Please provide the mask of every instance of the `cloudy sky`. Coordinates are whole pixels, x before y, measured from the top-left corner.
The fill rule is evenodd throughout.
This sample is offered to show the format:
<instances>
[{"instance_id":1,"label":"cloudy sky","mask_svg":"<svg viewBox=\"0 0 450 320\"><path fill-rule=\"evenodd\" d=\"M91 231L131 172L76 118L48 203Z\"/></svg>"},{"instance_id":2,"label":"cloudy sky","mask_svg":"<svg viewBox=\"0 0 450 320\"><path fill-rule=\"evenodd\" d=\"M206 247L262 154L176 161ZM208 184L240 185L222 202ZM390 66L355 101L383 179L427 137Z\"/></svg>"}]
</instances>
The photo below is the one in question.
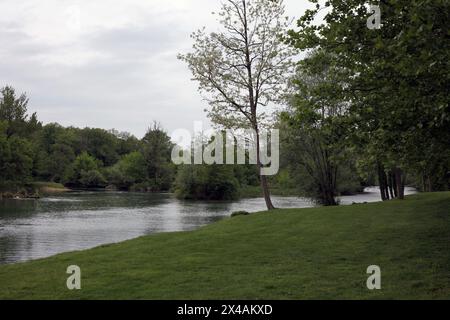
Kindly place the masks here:
<instances>
[{"instance_id":1,"label":"cloudy sky","mask_svg":"<svg viewBox=\"0 0 450 320\"><path fill-rule=\"evenodd\" d=\"M213 31L218 26L212 13L220 8L220 0L58 0L0 0L0 87L11 85L21 92L26 92L30 99L29 111L38 113L39 119L45 123L57 122L65 126L112 128L132 133L141 138L152 121L159 121L170 133L178 128L192 129L194 121L207 121L203 111L206 106L197 92L195 83L190 81L191 76L186 66L175 58L178 53L189 51L192 44L189 36L191 32L203 26ZM307 0L285 0L288 16L299 17L308 6Z\"/></svg>"}]
</instances>

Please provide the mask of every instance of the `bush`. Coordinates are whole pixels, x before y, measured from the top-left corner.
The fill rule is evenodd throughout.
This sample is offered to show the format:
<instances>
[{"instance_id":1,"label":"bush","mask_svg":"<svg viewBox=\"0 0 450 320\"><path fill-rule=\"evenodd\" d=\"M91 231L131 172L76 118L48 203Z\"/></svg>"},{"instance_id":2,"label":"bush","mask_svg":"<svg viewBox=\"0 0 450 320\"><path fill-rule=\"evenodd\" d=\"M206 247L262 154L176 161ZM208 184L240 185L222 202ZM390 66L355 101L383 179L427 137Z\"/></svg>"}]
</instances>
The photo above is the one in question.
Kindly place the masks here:
<instances>
[{"instance_id":1,"label":"bush","mask_svg":"<svg viewBox=\"0 0 450 320\"><path fill-rule=\"evenodd\" d=\"M104 173L109 185L110 185L110 189L128 190L128 189L134 182L134 181L124 175L124 174L120 169L119 165L115 165L106 169L105 168Z\"/></svg>"},{"instance_id":2,"label":"bush","mask_svg":"<svg viewBox=\"0 0 450 320\"><path fill-rule=\"evenodd\" d=\"M244 216L250 215L250 213L246 211L235 211L237 212L233 212L231 215L231 217Z\"/></svg>"},{"instance_id":3,"label":"bush","mask_svg":"<svg viewBox=\"0 0 450 320\"><path fill-rule=\"evenodd\" d=\"M82 171L80 180L79 181L82 187L90 188L94 188L98 187L101 188L106 186L106 181L102 174L97 170L91 170L89 171Z\"/></svg>"},{"instance_id":4,"label":"bush","mask_svg":"<svg viewBox=\"0 0 450 320\"><path fill-rule=\"evenodd\" d=\"M70 174L68 174L69 177L66 182L68 186L91 187L101 187L106 185L106 181L103 176L99 171L99 167L101 167L101 162L87 153L83 152L76 158L70 168Z\"/></svg>"},{"instance_id":5,"label":"bush","mask_svg":"<svg viewBox=\"0 0 450 320\"><path fill-rule=\"evenodd\" d=\"M202 200L230 200L238 198L239 194L239 184L233 173L233 168L229 166L213 165L187 165L181 167L178 173L175 184L175 192L177 197L181 199Z\"/></svg>"}]
</instances>

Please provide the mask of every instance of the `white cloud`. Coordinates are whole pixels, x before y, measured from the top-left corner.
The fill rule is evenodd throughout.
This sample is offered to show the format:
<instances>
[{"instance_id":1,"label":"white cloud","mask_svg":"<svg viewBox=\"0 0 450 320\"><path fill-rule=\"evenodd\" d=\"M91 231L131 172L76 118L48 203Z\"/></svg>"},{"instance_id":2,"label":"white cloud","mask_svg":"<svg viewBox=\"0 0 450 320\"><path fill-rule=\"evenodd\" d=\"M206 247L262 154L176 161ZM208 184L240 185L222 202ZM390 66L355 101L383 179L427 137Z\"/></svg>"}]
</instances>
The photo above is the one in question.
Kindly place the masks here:
<instances>
[{"instance_id":1,"label":"white cloud","mask_svg":"<svg viewBox=\"0 0 450 320\"><path fill-rule=\"evenodd\" d=\"M37 111L39 118L45 122L58 122L65 125L100 127L107 129L114 128L142 136L153 120L159 121L170 131L180 128L190 129L196 120L207 121L203 110L206 106L197 93L195 84L190 81L191 76L185 65L176 59L176 53L188 51L191 45L189 34L204 25L212 29L216 27L215 18L210 13L219 9L220 1L210 0L90 0L54 0L26 1L2 0L0 6L0 86L8 84L15 86L17 90L27 92L30 98L30 111ZM300 16L306 7L308 1L290 0L286 2L288 16Z\"/></svg>"}]
</instances>

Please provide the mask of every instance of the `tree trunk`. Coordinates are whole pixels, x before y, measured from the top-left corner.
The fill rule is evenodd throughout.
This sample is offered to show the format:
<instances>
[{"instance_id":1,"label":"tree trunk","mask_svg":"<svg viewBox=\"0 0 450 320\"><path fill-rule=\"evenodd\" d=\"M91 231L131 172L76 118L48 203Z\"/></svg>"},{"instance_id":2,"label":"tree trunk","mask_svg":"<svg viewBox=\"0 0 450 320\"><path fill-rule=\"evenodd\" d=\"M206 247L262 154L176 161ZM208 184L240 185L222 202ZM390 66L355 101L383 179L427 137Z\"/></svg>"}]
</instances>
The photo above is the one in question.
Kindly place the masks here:
<instances>
[{"instance_id":1,"label":"tree trunk","mask_svg":"<svg viewBox=\"0 0 450 320\"><path fill-rule=\"evenodd\" d=\"M394 187L394 183L393 179L394 180L392 172L389 172L388 179L388 186L391 199L394 199L395 197L394 189L393 185Z\"/></svg>"},{"instance_id":2,"label":"tree trunk","mask_svg":"<svg viewBox=\"0 0 450 320\"><path fill-rule=\"evenodd\" d=\"M335 197L334 191L326 187L323 194L323 201L324 201L323 205L328 206L336 206L337 204Z\"/></svg>"},{"instance_id":3,"label":"tree trunk","mask_svg":"<svg viewBox=\"0 0 450 320\"><path fill-rule=\"evenodd\" d=\"M325 166L327 180L326 178L325 185L326 200L325 205L330 206L335 206L337 205L336 198L336 192L335 177L333 176L335 172L334 168L328 160ZM326 154L327 159L328 158L328 154Z\"/></svg>"},{"instance_id":4,"label":"tree trunk","mask_svg":"<svg viewBox=\"0 0 450 320\"><path fill-rule=\"evenodd\" d=\"M389 200L393 197L390 196L389 183L389 175L383 169L383 179L386 199Z\"/></svg>"},{"instance_id":5,"label":"tree trunk","mask_svg":"<svg viewBox=\"0 0 450 320\"><path fill-rule=\"evenodd\" d=\"M274 210L275 208L271 200L270 193L268 185L266 176L262 175L260 175L261 187L262 187L264 199L268 210Z\"/></svg>"},{"instance_id":6,"label":"tree trunk","mask_svg":"<svg viewBox=\"0 0 450 320\"><path fill-rule=\"evenodd\" d=\"M385 173L384 166L380 163L378 163L378 177L380 188L380 192L382 200L385 201L389 200L387 193L386 183L385 178Z\"/></svg>"},{"instance_id":7,"label":"tree trunk","mask_svg":"<svg viewBox=\"0 0 450 320\"><path fill-rule=\"evenodd\" d=\"M264 199L268 210L274 210L275 208L271 200L269 188L266 175L262 175L262 170L263 166L261 162L260 147L260 138L259 131L255 125L256 141L256 152L258 171L260 179L260 182L263 193Z\"/></svg>"},{"instance_id":8,"label":"tree trunk","mask_svg":"<svg viewBox=\"0 0 450 320\"><path fill-rule=\"evenodd\" d=\"M402 178L402 170L398 168L395 168L394 171L397 198L403 200L404 198L404 182Z\"/></svg>"},{"instance_id":9,"label":"tree trunk","mask_svg":"<svg viewBox=\"0 0 450 320\"><path fill-rule=\"evenodd\" d=\"M406 172L402 172L401 182L400 197L402 199L404 199L405 195L405 188L407 176L407 173Z\"/></svg>"},{"instance_id":10,"label":"tree trunk","mask_svg":"<svg viewBox=\"0 0 450 320\"><path fill-rule=\"evenodd\" d=\"M396 178L396 175L395 170L391 170L392 179L393 189L393 198L398 198L399 194L398 193L398 182Z\"/></svg>"},{"instance_id":11,"label":"tree trunk","mask_svg":"<svg viewBox=\"0 0 450 320\"><path fill-rule=\"evenodd\" d=\"M272 210L276 208L273 205L270 197L270 193L266 176L261 175L262 165L260 155L260 140L257 115L258 97L259 95L257 91L255 96L255 91L253 79L252 68L252 61L250 52L251 48L250 48L248 31L247 14L247 5L245 0L242 1L243 7L242 18L244 36L245 52L245 66L247 70L248 82L248 90L249 102L251 113L251 117L250 121L253 128L255 130L256 138L257 165L259 172L261 186L266 204L268 210Z\"/></svg>"}]
</instances>

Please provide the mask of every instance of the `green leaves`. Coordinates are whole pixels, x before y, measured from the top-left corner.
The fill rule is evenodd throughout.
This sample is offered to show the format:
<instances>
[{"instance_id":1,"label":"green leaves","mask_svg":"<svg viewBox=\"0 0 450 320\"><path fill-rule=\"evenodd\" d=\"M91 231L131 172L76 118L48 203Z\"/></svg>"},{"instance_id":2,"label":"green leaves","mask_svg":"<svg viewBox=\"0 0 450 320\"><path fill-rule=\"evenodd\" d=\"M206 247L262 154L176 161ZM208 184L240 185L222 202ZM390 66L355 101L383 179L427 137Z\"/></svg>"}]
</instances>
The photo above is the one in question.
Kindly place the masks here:
<instances>
[{"instance_id":1,"label":"green leaves","mask_svg":"<svg viewBox=\"0 0 450 320\"><path fill-rule=\"evenodd\" d=\"M283 38L289 23L284 14L284 4L280 1L253 0L249 1L231 0L223 3L219 15L220 29L216 32L208 34L202 29L193 33L191 37L194 42L192 51L178 56L182 61L186 62L193 75L193 80L197 82L200 94L211 105L207 110L209 118L217 125L227 128L260 128L270 125L266 115L262 109L283 99L285 86L286 78L292 70L291 58L293 54L292 48L288 46Z\"/></svg>"},{"instance_id":2,"label":"green leaves","mask_svg":"<svg viewBox=\"0 0 450 320\"><path fill-rule=\"evenodd\" d=\"M308 104L323 106L333 97L338 101L346 101L348 108L349 127L354 129L352 133L354 142L362 140L361 153L368 159L383 159L387 165L396 164L403 167L416 168L416 163L429 158L429 152L437 145L444 146L445 153L448 153L449 129L449 69L450 43L448 39L448 22L450 18L450 2L442 0L432 1L389 0L380 2L382 18L382 29L370 30L364 25L368 16L366 1L359 0L341 1L329 1L330 9L323 24L318 27L312 24L319 10L307 11L298 21L299 30L289 32L289 41L297 48L304 50L312 50L325 52L334 58L334 69L347 71L344 90L333 93L332 87L321 85L319 90L305 90L305 87L299 87L303 99L308 98ZM318 56L308 56L300 64L307 76L321 75L320 67L323 63ZM445 157L428 160L428 166L432 167L438 161L444 161ZM303 111L301 119L307 121ZM309 1L316 5L318 1Z\"/></svg>"}]
</instances>

